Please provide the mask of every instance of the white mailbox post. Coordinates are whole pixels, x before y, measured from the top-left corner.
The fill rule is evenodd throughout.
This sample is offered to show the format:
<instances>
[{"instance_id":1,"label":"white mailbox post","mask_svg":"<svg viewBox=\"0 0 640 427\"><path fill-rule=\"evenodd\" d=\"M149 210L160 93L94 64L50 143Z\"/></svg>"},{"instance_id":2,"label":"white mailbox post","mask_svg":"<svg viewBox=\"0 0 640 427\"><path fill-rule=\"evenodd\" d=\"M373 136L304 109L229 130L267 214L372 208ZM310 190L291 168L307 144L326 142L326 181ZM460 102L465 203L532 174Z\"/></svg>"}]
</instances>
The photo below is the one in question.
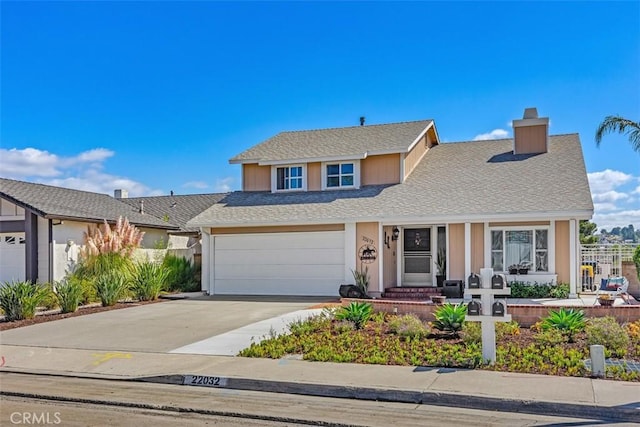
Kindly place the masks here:
<instances>
[{"instance_id":1,"label":"white mailbox post","mask_svg":"<svg viewBox=\"0 0 640 427\"><path fill-rule=\"evenodd\" d=\"M506 301L504 304L504 313L498 316L493 314L493 307L496 295L511 295L511 289L504 280L503 288L497 289L492 288L492 279L494 275L492 268L482 268L480 271L480 288L469 288L469 279L465 286L465 300L471 300L472 296L479 295L480 297L482 313L475 315L466 315L466 321L477 321L481 322L482 338L482 347L483 359L494 365L496 359L495 322L507 322L511 321L511 315L507 314L506 309Z\"/></svg>"}]
</instances>

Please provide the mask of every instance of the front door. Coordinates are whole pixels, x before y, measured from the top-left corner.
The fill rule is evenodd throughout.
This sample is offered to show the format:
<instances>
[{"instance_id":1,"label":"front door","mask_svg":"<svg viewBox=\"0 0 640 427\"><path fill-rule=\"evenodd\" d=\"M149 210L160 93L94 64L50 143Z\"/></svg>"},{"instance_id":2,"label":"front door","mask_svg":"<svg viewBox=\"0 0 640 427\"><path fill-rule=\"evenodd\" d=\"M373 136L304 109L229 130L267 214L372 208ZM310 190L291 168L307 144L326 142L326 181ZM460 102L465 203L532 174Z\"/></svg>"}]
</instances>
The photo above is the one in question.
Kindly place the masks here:
<instances>
[{"instance_id":1,"label":"front door","mask_svg":"<svg viewBox=\"0 0 640 427\"><path fill-rule=\"evenodd\" d=\"M407 228L403 230L403 286L432 286L432 275L431 228Z\"/></svg>"}]
</instances>

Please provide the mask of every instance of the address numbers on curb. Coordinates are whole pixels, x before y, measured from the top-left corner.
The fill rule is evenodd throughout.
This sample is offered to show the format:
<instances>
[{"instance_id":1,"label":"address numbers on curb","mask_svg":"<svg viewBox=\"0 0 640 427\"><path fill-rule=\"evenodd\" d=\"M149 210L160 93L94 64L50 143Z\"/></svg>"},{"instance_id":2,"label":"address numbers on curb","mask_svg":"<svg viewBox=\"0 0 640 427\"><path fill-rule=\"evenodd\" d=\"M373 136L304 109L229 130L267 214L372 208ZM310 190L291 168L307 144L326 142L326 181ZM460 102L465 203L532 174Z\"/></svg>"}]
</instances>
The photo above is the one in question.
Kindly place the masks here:
<instances>
[{"instance_id":1,"label":"address numbers on curb","mask_svg":"<svg viewBox=\"0 0 640 427\"><path fill-rule=\"evenodd\" d=\"M228 382L228 378L211 376L203 376L189 375L185 375L183 379L183 385L199 386L206 387L226 387Z\"/></svg>"}]
</instances>

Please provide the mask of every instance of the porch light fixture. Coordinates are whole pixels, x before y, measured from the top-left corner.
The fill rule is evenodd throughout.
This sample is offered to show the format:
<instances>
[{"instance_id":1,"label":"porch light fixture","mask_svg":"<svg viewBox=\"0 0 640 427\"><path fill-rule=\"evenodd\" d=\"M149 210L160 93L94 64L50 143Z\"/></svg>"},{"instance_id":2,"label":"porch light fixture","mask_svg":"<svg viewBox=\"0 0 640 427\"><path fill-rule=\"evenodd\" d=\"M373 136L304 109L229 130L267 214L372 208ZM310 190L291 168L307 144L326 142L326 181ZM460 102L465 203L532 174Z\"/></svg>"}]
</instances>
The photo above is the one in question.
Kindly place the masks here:
<instances>
[{"instance_id":1,"label":"porch light fixture","mask_svg":"<svg viewBox=\"0 0 640 427\"><path fill-rule=\"evenodd\" d=\"M397 228L399 227L394 227L392 233L392 240L394 241L398 240L400 232L401 231Z\"/></svg>"}]
</instances>

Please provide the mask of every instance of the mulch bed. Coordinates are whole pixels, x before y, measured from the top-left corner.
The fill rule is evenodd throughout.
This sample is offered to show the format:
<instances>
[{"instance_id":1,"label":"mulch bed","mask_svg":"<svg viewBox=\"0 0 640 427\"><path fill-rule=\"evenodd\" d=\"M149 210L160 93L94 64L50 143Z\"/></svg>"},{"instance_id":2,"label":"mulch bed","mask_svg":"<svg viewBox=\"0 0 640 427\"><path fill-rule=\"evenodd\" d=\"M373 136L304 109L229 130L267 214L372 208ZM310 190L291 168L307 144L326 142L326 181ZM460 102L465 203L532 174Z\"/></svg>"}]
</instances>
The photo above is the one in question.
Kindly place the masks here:
<instances>
[{"instance_id":1,"label":"mulch bed","mask_svg":"<svg viewBox=\"0 0 640 427\"><path fill-rule=\"evenodd\" d=\"M54 313L38 314L32 319L28 319L10 322L3 320L0 321L0 331L8 330L57 320L108 311L164 302L169 300L163 299L159 299L154 301L134 301L120 302L113 306L105 307L92 305L79 307L77 311L73 313Z\"/></svg>"}]
</instances>

